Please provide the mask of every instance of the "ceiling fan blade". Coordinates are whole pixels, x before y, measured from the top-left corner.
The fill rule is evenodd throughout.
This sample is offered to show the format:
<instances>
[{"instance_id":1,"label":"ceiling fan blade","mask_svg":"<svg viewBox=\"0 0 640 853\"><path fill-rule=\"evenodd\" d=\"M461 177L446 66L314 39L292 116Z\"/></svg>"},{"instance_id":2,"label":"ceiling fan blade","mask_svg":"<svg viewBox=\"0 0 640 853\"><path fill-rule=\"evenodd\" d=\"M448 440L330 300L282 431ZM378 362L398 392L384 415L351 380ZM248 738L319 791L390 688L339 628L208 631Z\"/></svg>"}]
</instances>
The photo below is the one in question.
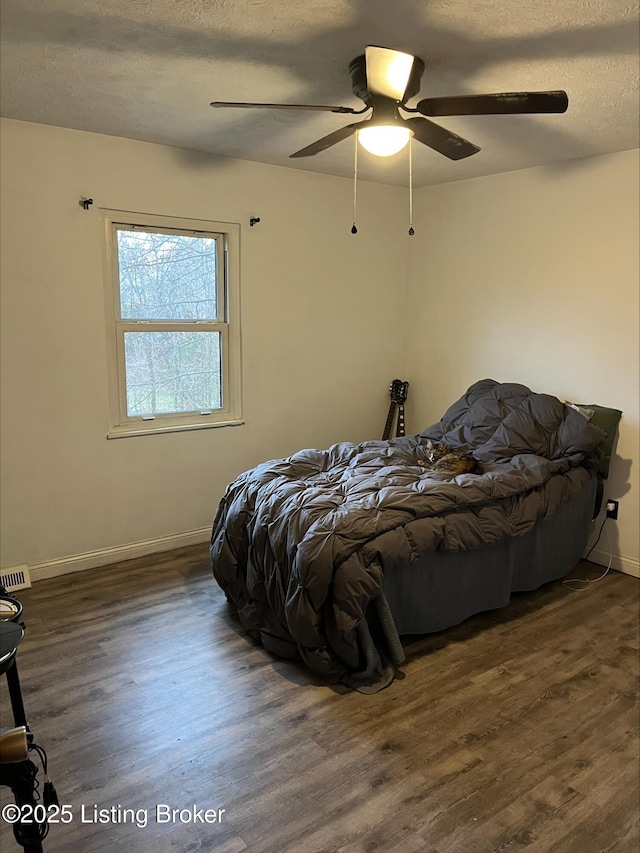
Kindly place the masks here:
<instances>
[{"instance_id":1,"label":"ceiling fan blade","mask_svg":"<svg viewBox=\"0 0 640 853\"><path fill-rule=\"evenodd\" d=\"M424 118L407 119L405 124L409 126L417 140L452 160L459 160L479 152L480 148L463 138Z\"/></svg>"},{"instance_id":2,"label":"ceiling fan blade","mask_svg":"<svg viewBox=\"0 0 640 853\"><path fill-rule=\"evenodd\" d=\"M258 103L238 102L211 102L210 106L216 108L239 108L262 109L278 109L328 111L336 113L351 114L357 115L365 112L368 107L358 110L352 108L341 106L317 105L281 104Z\"/></svg>"},{"instance_id":3,"label":"ceiling fan blade","mask_svg":"<svg viewBox=\"0 0 640 853\"><path fill-rule=\"evenodd\" d=\"M289 156L292 158L296 158L312 156L325 150L352 135L355 131L357 127L368 122L354 122L318 140L306 147Z\"/></svg>"},{"instance_id":4,"label":"ceiling fan blade","mask_svg":"<svg viewBox=\"0 0 640 853\"><path fill-rule=\"evenodd\" d=\"M366 75L368 92L374 95L391 98L398 101L402 101L409 81L415 58L409 54L386 48L368 45L365 49Z\"/></svg>"},{"instance_id":5,"label":"ceiling fan blade","mask_svg":"<svg viewBox=\"0 0 640 853\"><path fill-rule=\"evenodd\" d=\"M442 116L507 114L564 113L568 106L568 96L564 91L509 93L427 98L420 101L415 108L424 115L433 117Z\"/></svg>"}]
</instances>

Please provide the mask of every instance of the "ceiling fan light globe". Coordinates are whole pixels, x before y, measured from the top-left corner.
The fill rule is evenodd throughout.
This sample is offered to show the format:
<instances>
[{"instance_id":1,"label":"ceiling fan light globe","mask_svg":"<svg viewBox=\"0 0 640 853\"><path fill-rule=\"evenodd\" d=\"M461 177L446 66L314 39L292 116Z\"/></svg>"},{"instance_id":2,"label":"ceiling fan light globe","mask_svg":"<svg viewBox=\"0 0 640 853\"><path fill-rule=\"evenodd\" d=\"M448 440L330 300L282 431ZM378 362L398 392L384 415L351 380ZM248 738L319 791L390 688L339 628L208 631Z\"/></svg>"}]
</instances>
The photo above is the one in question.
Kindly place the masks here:
<instances>
[{"instance_id":1,"label":"ceiling fan light globe","mask_svg":"<svg viewBox=\"0 0 640 853\"><path fill-rule=\"evenodd\" d=\"M376 156L391 156L402 150L407 144L412 134L411 129L404 127L378 125L371 127L362 129L358 131L358 141L367 151Z\"/></svg>"}]
</instances>

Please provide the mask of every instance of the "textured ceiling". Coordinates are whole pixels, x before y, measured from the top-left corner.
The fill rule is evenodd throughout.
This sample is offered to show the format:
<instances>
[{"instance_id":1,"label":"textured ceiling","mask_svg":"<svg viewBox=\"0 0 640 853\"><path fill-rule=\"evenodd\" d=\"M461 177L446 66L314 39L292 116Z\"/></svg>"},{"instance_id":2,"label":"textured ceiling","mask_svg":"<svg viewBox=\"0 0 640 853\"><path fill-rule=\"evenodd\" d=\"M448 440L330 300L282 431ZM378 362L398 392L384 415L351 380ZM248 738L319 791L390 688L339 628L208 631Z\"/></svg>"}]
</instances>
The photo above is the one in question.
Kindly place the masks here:
<instances>
[{"instance_id":1,"label":"textured ceiling","mask_svg":"<svg viewBox=\"0 0 640 853\"><path fill-rule=\"evenodd\" d=\"M2 116L159 143L208 153L342 176L353 174L353 140L347 140L312 158L291 161L288 155L356 118L331 113L219 110L208 107L211 100L285 102L363 106L351 91L348 63L369 44L393 47L421 57L426 63L419 97L476 93L566 89L570 109L563 115L455 117L435 121L480 146L480 153L455 163L419 144L413 144L414 182L422 186L638 147L638 5L627 0L381 0L27 0L1 0L1 104ZM407 153L385 160L359 154L359 173L365 179L402 185L407 181Z\"/></svg>"}]
</instances>

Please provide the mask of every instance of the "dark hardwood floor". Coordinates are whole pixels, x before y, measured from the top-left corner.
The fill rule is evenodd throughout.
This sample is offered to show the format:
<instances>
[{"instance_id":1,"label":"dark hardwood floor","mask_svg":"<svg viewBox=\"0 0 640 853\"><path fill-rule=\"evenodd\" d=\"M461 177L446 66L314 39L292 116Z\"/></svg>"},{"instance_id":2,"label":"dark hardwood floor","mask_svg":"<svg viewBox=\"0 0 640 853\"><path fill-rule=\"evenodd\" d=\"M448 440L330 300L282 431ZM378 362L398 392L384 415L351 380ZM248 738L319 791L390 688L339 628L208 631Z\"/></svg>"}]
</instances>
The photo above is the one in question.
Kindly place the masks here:
<instances>
[{"instance_id":1,"label":"dark hardwood floor","mask_svg":"<svg viewBox=\"0 0 640 853\"><path fill-rule=\"evenodd\" d=\"M300 665L275 660L244 637L209 571L206 546L197 546L41 582L19 593L28 632L18 651L18 664L30 728L49 756L49 771L62 804L70 804L73 821L52 826L43 846L46 853L194 853L201 850L222 853L494 853L527 849L536 853L635 853L638 849L638 580L613 572L586 591L573 592L559 582L513 598L509 607L473 618L446 633L407 640L403 676L379 694L367 695L324 685ZM19 850L9 825L0 824L0 851ZM0 686L3 727L11 724L5 683ZM573 574L596 576L601 568L582 563ZM216 817L215 824L194 819L193 807ZM10 790L1 788L0 804L12 802Z\"/></svg>"}]
</instances>

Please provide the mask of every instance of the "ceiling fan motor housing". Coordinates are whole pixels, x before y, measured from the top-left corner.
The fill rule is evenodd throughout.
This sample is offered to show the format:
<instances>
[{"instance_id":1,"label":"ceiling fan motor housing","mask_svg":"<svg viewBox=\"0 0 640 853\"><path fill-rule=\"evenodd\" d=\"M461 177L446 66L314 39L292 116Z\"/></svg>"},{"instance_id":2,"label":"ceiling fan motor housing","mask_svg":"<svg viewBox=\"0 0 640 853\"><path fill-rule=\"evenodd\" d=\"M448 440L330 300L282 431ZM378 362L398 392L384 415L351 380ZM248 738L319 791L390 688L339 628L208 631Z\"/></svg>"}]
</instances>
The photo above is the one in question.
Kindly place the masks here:
<instances>
[{"instance_id":1,"label":"ceiling fan motor housing","mask_svg":"<svg viewBox=\"0 0 640 853\"><path fill-rule=\"evenodd\" d=\"M368 106L375 106L379 108L381 100L387 102L391 99L373 95L368 89L365 53L351 60L349 70L352 81L352 92ZM415 56L402 101L397 103L404 103L419 92L421 79L425 66L423 60Z\"/></svg>"}]
</instances>

